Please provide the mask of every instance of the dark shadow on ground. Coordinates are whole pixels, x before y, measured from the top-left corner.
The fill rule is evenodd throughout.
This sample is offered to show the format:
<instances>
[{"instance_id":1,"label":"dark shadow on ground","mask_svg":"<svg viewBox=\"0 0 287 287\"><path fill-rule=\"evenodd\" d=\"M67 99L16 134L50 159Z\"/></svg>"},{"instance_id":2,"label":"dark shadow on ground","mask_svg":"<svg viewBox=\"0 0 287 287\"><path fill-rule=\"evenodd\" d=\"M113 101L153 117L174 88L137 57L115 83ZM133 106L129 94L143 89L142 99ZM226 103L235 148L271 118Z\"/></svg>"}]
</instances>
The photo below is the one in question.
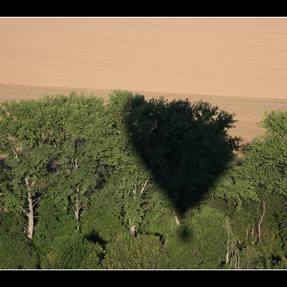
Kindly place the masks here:
<instances>
[{"instance_id":1,"label":"dark shadow on ground","mask_svg":"<svg viewBox=\"0 0 287 287\"><path fill-rule=\"evenodd\" d=\"M161 187L173 204L177 213L182 215L195 204L200 202L216 179L222 174L233 157L233 151L238 148L239 140L228 135L227 130L232 127L235 122L232 115L204 102L200 102L193 104L188 100L181 100L169 102L162 99L145 100L143 96L137 95L130 98L124 110L124 121L132 144L146 166L151 172L154 180Z\"/></svg>"}]
</instances>

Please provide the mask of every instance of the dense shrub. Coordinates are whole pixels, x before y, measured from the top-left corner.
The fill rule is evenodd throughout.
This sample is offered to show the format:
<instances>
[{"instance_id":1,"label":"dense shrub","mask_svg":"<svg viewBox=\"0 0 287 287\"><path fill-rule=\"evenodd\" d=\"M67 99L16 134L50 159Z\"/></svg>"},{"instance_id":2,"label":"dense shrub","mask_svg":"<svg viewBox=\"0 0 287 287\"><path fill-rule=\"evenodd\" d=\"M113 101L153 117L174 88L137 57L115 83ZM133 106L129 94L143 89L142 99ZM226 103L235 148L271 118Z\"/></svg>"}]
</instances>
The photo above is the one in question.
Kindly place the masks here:
<instances>
[{"instance_id":1,"label":"dense shrub","mask_svg":"<svg viewBox=\"0 0 287 287\"><path fill-rule=\"evenodd\" d=\"M134 238L127 235L122 235L117 237L114 241L108 244L103 265L104 268L119 269L148 269L163 268L167 268L168 264L168 257L166 252L160 241L159 237L155 236L147 235L140 235Z\"/></svg>"},{"instance_id":2,"label":"dense shrub","mask_svg":"<svg viewBox=\"0 0 287 287\"><path fill-rule=\"evenodd\" d=\"M25 226L23 218L16 213L9 212L0 213L0 269L32 269L38 267L38 257L36 252L31 243L26 237L24 233Z\"/></svg>"},{"instance_id":3,"label":"dense shrub","mask_svg":"<svg viewBox=\"0 0 287 287\"><path fill-rule=\"evenodd\" d=\"M58 206L54 203L52 199L48 198L42 201L40 206L38 210L38 219L33 240L34 245L36 246L42 256L46 254L52 244L57 237L73 234L76 230L76 223L72 216L68 214L66 210L62 207Z\"/></svg>"},{"instance_id":4,"label":"dense shrub","mask_svg":"<svg viewBox=\"0 0 287 287\"><path fill-rule=\"evenodd\" d=\"M62 236L56 238L51 245L46 255L42 261L41 268L50 269L77 269L86 268L93 269L99 267L101 249L99 245L92 243L87 240L80 234L75 233L70 235Z\"/></svg>"},{"instance_id":5,"label":"dense shrub","mask_svg":"<svg viewBox=\"0 0 287 287\"><path fill-rule=\"evenodd\" d=\"M195 211L188 215L182 225L178 229L175 235L166 240L166 247L171 259L171 267L176 268L218 268L222 267L225 260L226 253L229 236L226 225L226 218L221 212L215 209L205 206L200 211Z\"/></svg>"},{"instance_id":6,"label":"dense shrub","mask_svg":"<svg viewBox=\"0 0 287 287\"><path fill-rule=\"evenodd\" d=\"M122 233L127 232L128 229L123 225L123 221L121 213L121 204L120 200L113 192L116 188L111 190L107 190L112 188L110 182L102 191L97 193L93 198L93 202L87 211L83 213L82 218L82 231L87 237L103 243L111 240L117 236L115 235Z\"/></svg>"}]
</instances>

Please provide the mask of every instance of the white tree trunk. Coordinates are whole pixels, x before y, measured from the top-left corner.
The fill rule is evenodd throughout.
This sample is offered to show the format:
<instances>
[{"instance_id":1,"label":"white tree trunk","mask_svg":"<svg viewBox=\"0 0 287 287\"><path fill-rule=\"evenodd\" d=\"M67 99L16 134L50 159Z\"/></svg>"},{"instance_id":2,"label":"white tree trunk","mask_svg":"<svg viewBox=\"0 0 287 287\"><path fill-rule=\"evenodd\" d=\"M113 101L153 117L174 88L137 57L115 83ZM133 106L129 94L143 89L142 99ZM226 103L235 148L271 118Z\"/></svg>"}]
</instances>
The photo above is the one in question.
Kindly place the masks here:
<instances>
[{"instance_id":1,"label":"white tree trunk","mask_svg":"<svg viewBox=\"0 0 287 287\"><path fill-rule=\"evenodd\" d=\"M80 207L79 200L77 197L75 204L75 212L74 212L76 220L79 221L80 215Z\"/></svg>"},{"instance_id":2,"label":"white tree trunk","mask_svg":"<svg viewBox=\"0 0 287 287\"><path fill-rule=\"evenodd\" d=\"M75 209L74 214L77 221L79 221L80 215L80 188L79 185L76 189L76 194ZM77 159L74 159L74 168L77 169L79 168L79 163Z\"/></svg>"},{"instance_id":3,"label":"white tree trunk","mask_svg":"<svg viewBox=\"0 0 287 287\"><path fill-rule=\"evenodd\" d=\"M28 230L27 234L29 239L32 239L33 235L34 227L34 211L33 204L32 193L30 189L28 192L28 208L29 208L27 216L28 216Z\"/></svg>"},{"instance_id":4,"label":"white tree trunk","mask_svg":"<svg viewBox=\"0 0 287 287\"><path fill-rule=\"evenodd\" d=\"M266 208L266 204L265 200L263 200L262 205L262 212L259 219L257 227L257 230L258 242L262 241L261 240L261 227L263 219L265 214Z\"/></svg>"},{"instance_id":5,"label":"white tree trunk","mask_svg":"<svg viewBox=\"0 0 287 287\"><path fill-rule=\"evenodd\" d=\"M254 241L254 228L255 224L252 225L251 234L251 243L253 246L255 242Z\"/></svg>"},{"instance_id":6,"label":"white tree trunk","mask_svg":"<svg viewBox=\"0 0 287 287\"><path fill-rule=\"evenodd\" d=\"M28 220L27 235L29 239L32 239L34 230L34 207L33 203L32 186L33 186L35 182L29 183L29 178L27 177L26 176L25 181L28 192L27 201L28 199L28 210L27 214Z\"/></svg>"},{"instance_id":7,"label":"white tree trunk","mask_svg":"<svg viewBox=\"0 0 287 287\"><path fill-rule=\"evenodd\" d=\"M175 211L174 213L175 221L177 225L181 225L179 218L176 213Z\"/></svg>"},{"instance_id":8,"label":"white tree trunk","mask_svg":"<svg viewBox=\"0 0 287 287\"><path fill-rule=\"evenodd\" d=\"M77 230L80 231L79 221L80 219L80 213L81 209L80 200L80 189L81 188L77 187L76 192L77 192L75 204L75 209L74 213L76 221L78 222L77 226Z\"/></svg>"},{"instance_id":9,"label":"white tree trunk","mask_svg":"<svg viewBox=\"0 0 287 287\"><path fill-rule=\"evenodd\" d=\"M227 237L227 249L225 261L227 265L228 264L230 263L230 226L228 221L226 219L226 223Z\"/></svg>"},{"instance_id":10,"label":"white tree trunk","mask_svg":"<svg viewBox=\"0 0 287 287\"><path fill-rule=\"evenodd\" d=\"M136 235L136 227L137 226L134 225L130 226L130 233L132 237L135 237Z\"/></svg>"}]
</instances>

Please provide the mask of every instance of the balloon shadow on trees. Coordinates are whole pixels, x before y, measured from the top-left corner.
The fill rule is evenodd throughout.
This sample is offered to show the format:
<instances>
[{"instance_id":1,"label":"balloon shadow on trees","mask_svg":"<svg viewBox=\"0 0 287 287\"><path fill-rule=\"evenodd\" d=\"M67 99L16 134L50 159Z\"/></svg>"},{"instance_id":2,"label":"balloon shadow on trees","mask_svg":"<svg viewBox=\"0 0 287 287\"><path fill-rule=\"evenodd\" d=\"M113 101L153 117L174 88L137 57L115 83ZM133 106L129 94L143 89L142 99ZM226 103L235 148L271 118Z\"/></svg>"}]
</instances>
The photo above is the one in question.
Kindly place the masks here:
<instances>
[{"instance_id":1,"label":"balloon shadow on trees","mask_svg":"<svg viewBox=\"0 0 287 287\"><path fill-rule=\"evenodd\" d=\"M239 146L239 138L231 137L227 132L229 128L233 127L235 121L232 114L222 111L206 102L198 102L193 104L188 100L176 100L169 102L163 99L145 100L144 96L137 95L130 98L124 108L124 120L130 142L145 165L150 171L153 179L172 202L177 214L183 216L190 208L199 203L215 181L224 171L234 156L234 152Z\"/></svg>"}]
</instances>

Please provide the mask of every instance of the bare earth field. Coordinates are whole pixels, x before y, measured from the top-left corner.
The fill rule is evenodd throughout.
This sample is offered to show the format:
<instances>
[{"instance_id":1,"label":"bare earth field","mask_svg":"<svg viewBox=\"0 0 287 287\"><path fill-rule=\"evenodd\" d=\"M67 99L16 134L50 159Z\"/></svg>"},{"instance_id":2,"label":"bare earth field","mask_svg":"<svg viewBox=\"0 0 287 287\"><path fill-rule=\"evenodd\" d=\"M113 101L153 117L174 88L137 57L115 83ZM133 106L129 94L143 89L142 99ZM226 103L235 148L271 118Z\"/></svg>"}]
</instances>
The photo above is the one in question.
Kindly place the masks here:
<instances>
[{"instance_id":1,"label":"bare earth field","mask_svg":"<svg viewBox=\"0 0 287 287\"><path fill-rule=\"evenodd\" d=\"M256 125L263 119L264 113L273 110L287 110L287 18L235 19L206 18L174 19L139 18L135 19L109 19L105 18L81 19L57 18L52 19L22 18L0 18L0 102L12 99L34 99L45 95L66 94L73 90L87 94L92 93L96 95L106 96L111 89L123 89L140 92L149 97L163 96L169 99L186 98L193 100L206 100L229 112L235 113L238 123L233 133L248 141L264 131Z\"/></svg>"}]
</instances>

